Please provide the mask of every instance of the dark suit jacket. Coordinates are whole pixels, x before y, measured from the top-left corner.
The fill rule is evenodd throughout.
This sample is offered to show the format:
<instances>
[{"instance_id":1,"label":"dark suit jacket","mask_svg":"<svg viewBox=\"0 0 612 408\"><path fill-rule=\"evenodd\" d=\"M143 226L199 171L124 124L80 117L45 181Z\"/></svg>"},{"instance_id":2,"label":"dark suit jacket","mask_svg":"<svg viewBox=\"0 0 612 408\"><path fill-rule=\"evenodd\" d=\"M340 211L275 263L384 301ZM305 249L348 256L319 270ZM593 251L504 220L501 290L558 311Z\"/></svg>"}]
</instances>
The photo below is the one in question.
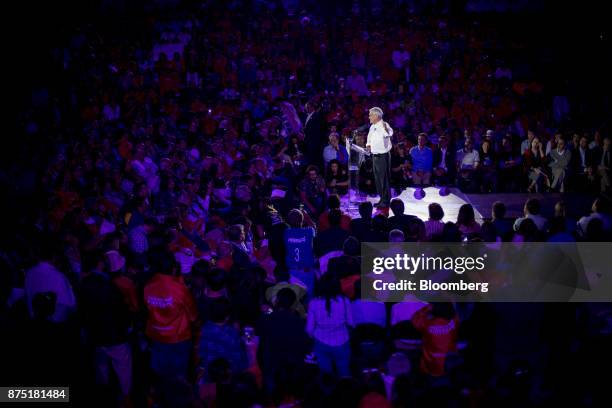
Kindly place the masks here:
<instances>
[{"instance_id":1,"label":"dark suit jacket","mask_svg":"<svg viewBox=\"0 0 612 408\"><path fill-rule=\"evenodd\" d=\"M257 324L257 331L260 338L260 344L258 349L258 353L260 358L262 371L269 375L273 375L282 365L286 364L298 366L303 362L304 357L309 350L310 341L308 336L305 331L305 321L296 314L288 311L280 310L268 315L262 315Z\"/></svg>"},{"instance_id":2,"label":"dark suit jacket","mask_svg":"<svg viewBox=\"0 0 612 408\"><path fill-rule=\"evenodd\" d=\"M571 160L571 167L572 171L576 174L580 173L582 169L581 166L581 157L579 148L573 149ZM587 148L585 154L585 162L587 167L593 166L596 167L598 163L596 163L596 159L597 151ZM600 160L602 155L599 155Z\"/></svg>"},{"instance_id":3,"label":"dark suit jacket","mask_svg":"<svg viewBox=\"0 0 612 408\"><path fill-rule=\"evenodd\" d=\"M456 165L455 162L455 150L448 144L445 158L445 162L447 170L447 174L454 174ZM433 151L433 159L432 164L433 168L439 167L441 162L442 154L441 150L437 146Z\"/></svg>"},{"instance_id":4,"label":"dark suit jacket","mask_svg":"<svg viewBox=\"0 0 612 408\"><path fill-rule=\"evenodd\" d=\"M404 234L405 238L409 237L409 231L410 225L417 217L412 215L402 214L403 215L389 217L388 221L391 229L397 229L401 230Z\"/></svg>"},{"instance_id":5,"label":"dark suit jacket","mask_svg":"<svg viewBox=\"0 0 612 408\"><path fill-rule=\"evenodd\" d=\"M371 219L364 219L361 218L357 219L353 219L350 224L351 235L358 239L361 242L367 242L370 234L372 230L372 226Z\"/></svg>"},{"instance_id":6,"label":"dark suit jacket","mask_svg":"<svg viewBox=\"0 0 612 408\"><path fill-rule=\"evenodd\" d=\"M310 163L319 164L323 163L323 150L328 142L328 137L326 130L326 122L323 113L319 110L314 112L310 120L306 121L307 115L305 119L304 132L304 137L305 153ZM324 169L320 169L321 173Z\"/></svg>"},{"instance_id":7,"label":"dark suit jacket","mask_svg":"<svg viewBox=\"0 0 612 408\"><path fill-rule=\"evenodd\" d=\"M592 150L593 152L593 157L594 161L593 166L596 167L602 164L602 156L604 153L603 149L599 147L597 147ZM610 149L604 161L604 165L611 169L612 166L612 152Z\"/></svg>"}]
</instances>

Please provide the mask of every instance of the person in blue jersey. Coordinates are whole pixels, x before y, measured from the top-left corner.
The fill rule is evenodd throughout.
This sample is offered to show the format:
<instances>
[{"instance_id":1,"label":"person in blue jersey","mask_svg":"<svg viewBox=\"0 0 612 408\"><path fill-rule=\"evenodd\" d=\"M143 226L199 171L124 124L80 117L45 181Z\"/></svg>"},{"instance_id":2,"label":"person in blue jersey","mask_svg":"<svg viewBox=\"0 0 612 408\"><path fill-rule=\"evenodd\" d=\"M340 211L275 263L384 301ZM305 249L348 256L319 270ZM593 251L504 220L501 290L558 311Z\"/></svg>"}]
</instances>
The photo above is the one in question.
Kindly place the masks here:
<instances>
[{"instance_id":1,"label":"person in blue jersey","mask_svg":"<svg viewBox=\"0 0 612 408\"><path fill-rule=\"evenodd\" d=\"M287 221L290 227L284 232L284 240L286 251L285 261L291 275L296 279L302 282L307 289L309 294L312 294L315 277L312 267L314 264L314 251L313 246L315 234L315 230L312 226L304 227L304 216L303 212L297 209L292 209L287 216Z\"/></svg>"}]
</instances>

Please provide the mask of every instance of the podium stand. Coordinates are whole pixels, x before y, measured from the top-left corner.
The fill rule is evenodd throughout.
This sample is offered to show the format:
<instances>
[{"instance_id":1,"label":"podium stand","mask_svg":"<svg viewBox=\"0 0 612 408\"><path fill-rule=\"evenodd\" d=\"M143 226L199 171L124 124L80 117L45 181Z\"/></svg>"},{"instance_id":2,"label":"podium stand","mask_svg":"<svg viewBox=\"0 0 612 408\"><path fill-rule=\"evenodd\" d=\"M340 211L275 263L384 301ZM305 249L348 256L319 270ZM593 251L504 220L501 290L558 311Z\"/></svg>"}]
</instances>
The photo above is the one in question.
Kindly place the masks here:
<instances>
[{"instance_id":1,"label":"podium stand","mask_svg":"<svg viewBox=\"0 0 612 408\"><path fill-rule=\"evenodd\" d=\"M351 161L353 151L357 153L361 154L365 156L369 156L370 154L367 150L353 143L353 137L351 137L346 139L347 146L348 162L348 179L349 183L348 196L348 202L349 208L353 208L357 207L359 203L358 198L358 190L359 192L358 184L359 168L361 163L358 162L356 165L353 165Z\"/></svg>"}]
</instances>

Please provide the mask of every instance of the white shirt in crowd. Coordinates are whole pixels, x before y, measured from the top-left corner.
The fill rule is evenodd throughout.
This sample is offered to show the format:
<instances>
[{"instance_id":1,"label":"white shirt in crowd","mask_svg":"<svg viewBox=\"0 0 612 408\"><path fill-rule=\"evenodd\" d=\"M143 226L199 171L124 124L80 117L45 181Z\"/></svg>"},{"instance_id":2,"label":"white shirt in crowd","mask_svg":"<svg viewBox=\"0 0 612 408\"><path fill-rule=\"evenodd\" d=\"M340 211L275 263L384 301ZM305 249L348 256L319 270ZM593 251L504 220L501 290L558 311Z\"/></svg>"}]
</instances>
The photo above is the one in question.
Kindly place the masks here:
<instances>
[{"instance_id":1,"label":"white shirt in crowd","mask_svg":"<svg viewBox=\"0 0 612 408\"><path fill-rule=\"evenodd\" d=\"M603 223L603 227L605 231L610 231L612 228L612 218L604 214L596 212L594 212L587 216L583 216L577 223L578 231L582 236L586 235L587 228L590 221L595 218L600 219Z\"/></svg>"},{"instance_id":2,"label":"white shirt in crowd","mask_svg":"<svg viewBox=\"0 0 612 408\"><path fill-rule=\"evenodd\" d=\"M310 302L307 320L306 330L308 334L324 344L331 346L338 346L346 343L349 339L348 327L353 325L351 305L346 297L337 297L330 302L330 314L326 309L326 301L320 298L314 299Z\"/></svg>"},{"instance_id":3,"label":"white shirt in crowd","mask_svg":"<svg viewBox=\"0 0 612 408\"><path fill-rule=\"evenodd\" d=\"M387 124L385 129L385 123L382 119L376 123L370 126L369 132L367 136L367 140L366 145L371 146L371 154L381 154L386 153L390 151L392 147L392 143L391 138L393 134L393 129Z\"/></svg>"},{"instance_id":4,"label":"white shirt in crowd","mask_svg":"<svg viewBox=\"0 0 612 408\"><path fill-rule=\"evenodd\" d=\"M513 227L515 231L518 231L523 220L527 219L531 219L535 224L538 229L538 230L543 231L545 228L548 222L546 218L540 215L536 214L528 214L527 216L521 217L516 219Z\"/></svg>"},{"instance_id":5,"label":"white shirt in crowd","mask_svg":"<svg viewBox=\"0 0 612 408\"><path fill-rule=\"evenodd\" d=\"M465 152L465 149L460 149L457 153L457 160L460 165L460 169L471 169L475 167L479 161L479 155L478 151L474 149L470 152Z\"/></svg>"}]
</instances>

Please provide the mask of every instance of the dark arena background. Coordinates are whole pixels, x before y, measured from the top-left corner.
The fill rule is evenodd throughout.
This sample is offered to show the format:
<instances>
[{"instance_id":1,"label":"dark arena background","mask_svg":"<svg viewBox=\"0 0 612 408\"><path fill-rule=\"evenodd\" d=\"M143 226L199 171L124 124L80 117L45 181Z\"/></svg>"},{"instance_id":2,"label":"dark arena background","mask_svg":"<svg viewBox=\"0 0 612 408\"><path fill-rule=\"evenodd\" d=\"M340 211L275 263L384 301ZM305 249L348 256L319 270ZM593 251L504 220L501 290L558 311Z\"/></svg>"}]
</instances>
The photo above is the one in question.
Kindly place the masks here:
<instances>
[{"instance_id":1,"label":"dark arena background","mask_svg":"<svg viewBox=\"0 0 612 408\"><path fill-rule=\"evenodd\" d=\"M24 0L5 13L7 46L5 50L7 127L0 152L0 189L3 199L0 257L0 387L70 387L70 405L88 407L572 407L610 406L612 307L609 303L483 303L371 302L360 300L360 250L362 242L611 242L612 229L611 65L610 18L603 2L402 0L137 1L37 2Z\"/></svg>"}]
</instances>

